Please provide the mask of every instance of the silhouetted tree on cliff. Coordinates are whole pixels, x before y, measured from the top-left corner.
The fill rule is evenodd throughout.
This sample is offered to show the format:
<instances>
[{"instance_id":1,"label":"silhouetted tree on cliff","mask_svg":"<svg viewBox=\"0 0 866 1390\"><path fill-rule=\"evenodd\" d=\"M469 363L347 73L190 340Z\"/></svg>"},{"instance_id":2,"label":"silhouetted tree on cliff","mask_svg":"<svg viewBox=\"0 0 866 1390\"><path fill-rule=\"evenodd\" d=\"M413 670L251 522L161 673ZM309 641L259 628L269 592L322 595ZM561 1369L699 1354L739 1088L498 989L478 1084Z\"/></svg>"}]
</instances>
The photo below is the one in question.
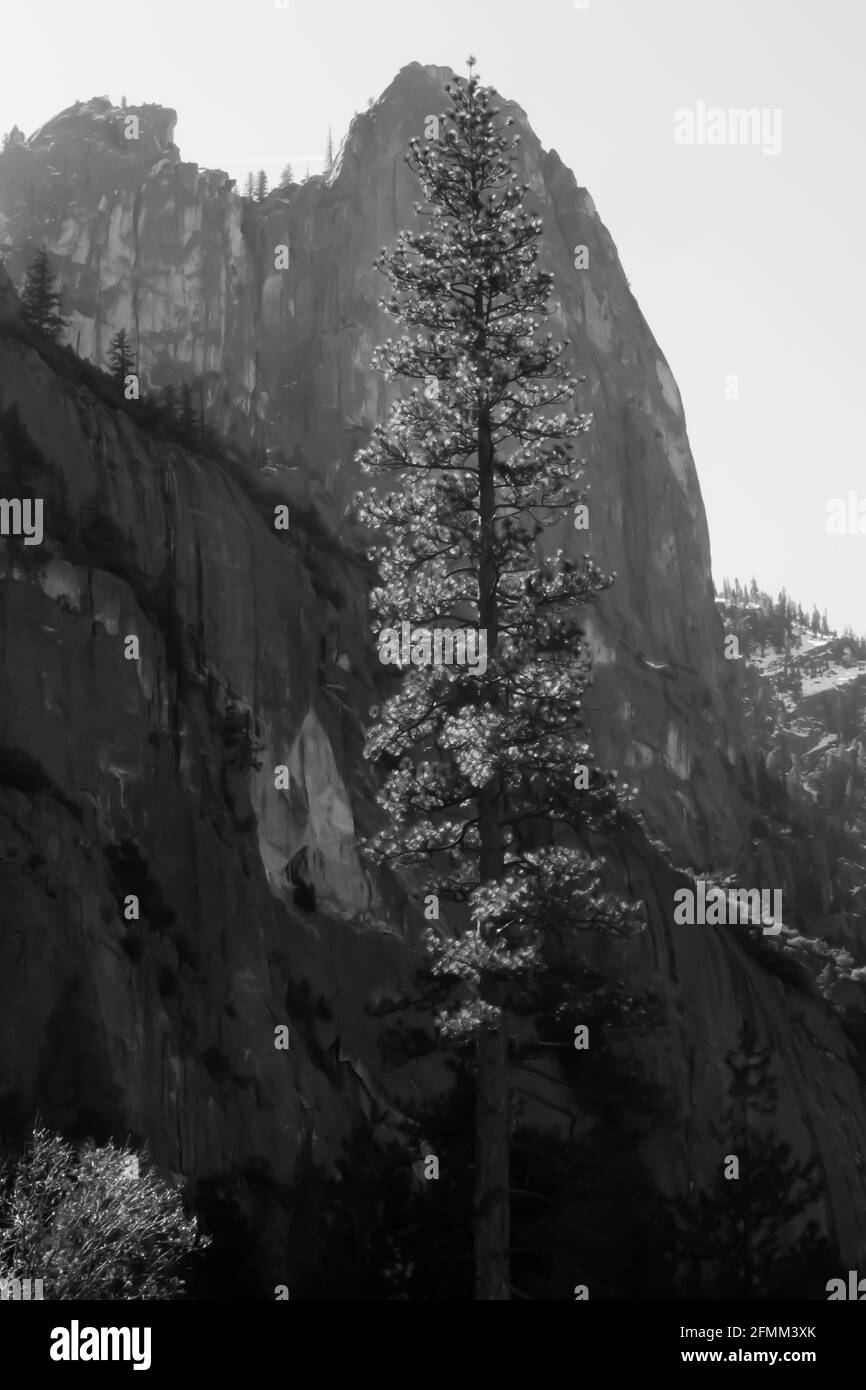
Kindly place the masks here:
<instances>
[{"instance_id":1,"label":"silhouetted tree on cliff","mask_svg":"<svg viewBox=\"0 0 866 1390\"><path fill-rule=\"evenodd\" d=\"M264 170L260 170L257 176L256 187L256 200L260 203L264 201L268 193L268 179Z\"/></svg>"},{"instance_id":2,"label":"silhouetted tree on cliff","mask_svg":"<svg viewBox=\"0 0 866 1390\"><path fill-rule=\"evenodd\" d=\"M108 361L112 374L122 386L125 381L126 376L134 372L134 354L125 329L121 327L111 340L108 352Z\"/></svg>"},{"instance_id":3,"label":"silhouetted tree on cliff","mask_svg":"<svg viewBox=\"0 0 866 1390\"><path fill-rule=\"evenodd\" d=\"M792 1227L824 1196L815 1159L805 1163L794 1159L789 1145L774 1138L772 1123L777 1110L778 1086L771 1074L771 1051L757 1045L754 1029L746 1021L737 1047L728 1054L728 1104L721 1121L713 1130L718 1146L718 1174L710 1190L698 1192L687 1210L680 1214L680 1286L682 1297L720 1299L804 1298L821 1294L838 1261L814 1219L792 1240Z\"/></svg>"},{"instance_id":4,"label":"silhouetted tree on cliff","mask_svg":"<svg viewBox=\"0 0 866 1390\"><path fill-rule=\"evenodd\" d=\"M423 231L403 233L378 263L395 290L385 309L413 335L384 346L375 362L390 377L419 381L423 387L397 403L360 458L367 473L397 472L399 490L363 498L360 517L383 538L374 551L381 579L371 598L380 623L380 659L408 665L385 646L404 621L426 631L400 687L369 734L366 753L390 767L379 799L389 823L368 845L375 860L420 869L429 887L424 916L438 924L440 899L454 905L447 924L430 925L429 940L435 971L453 986L453 1006L440 1018L445 1037L473 1039L476 1053L475 1298L510 1299L509 1153L512 1091L509 1025L529 994L546 987L574 953L574 937L583 929L629 930L638 923L638 909L603 891L594 843L619 824L626 792L595 764L586 741L579 704L590 680L590 661L578 612L610 583L589 558L538 557L536 546L545 529L571 517L588 517L570 444L588 429L589 419L569 413L577 384L560 364L567 345L537 336L539 324L555 312L548 299L553 277L535 269L541 220L527 211L515 164L517 142L469 62L470 76L446 87L452 106L430 144L411 143L407 164L420 180L431 209ZM478 639L476 665L435 663L430 632L457 622Z\"/></svg>"},{"instance_id":5,"label":"silhouetted tree on cliff","mask_svg":"<svg viewBox=\"0 0 866 1390\"><path fill-rule=\"evenodd\" d=\"M51 270L47 249L43 247L37 250L26 274L26 281L21 297L22 314L27 323L55 341L68 324L61 314L61 295L54 287L55 278Z\"/></svg>"}]
</instances>

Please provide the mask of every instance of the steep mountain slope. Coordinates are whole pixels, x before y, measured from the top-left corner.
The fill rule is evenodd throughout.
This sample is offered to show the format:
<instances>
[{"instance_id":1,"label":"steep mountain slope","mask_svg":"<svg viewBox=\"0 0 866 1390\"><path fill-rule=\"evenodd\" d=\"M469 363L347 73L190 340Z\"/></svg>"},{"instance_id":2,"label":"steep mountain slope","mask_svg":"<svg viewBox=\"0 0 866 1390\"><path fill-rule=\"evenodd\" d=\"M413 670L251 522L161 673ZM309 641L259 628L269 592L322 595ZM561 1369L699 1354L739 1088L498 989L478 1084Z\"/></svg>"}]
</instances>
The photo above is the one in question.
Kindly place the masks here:
<instances>
[{"instance_id":1,"label":"steep mountain slope","mask_svg":"<svg viewBox=\"0 0 866 1390\"><path fill-rule=\"evenodd\" d=\"M763 825L763 837L779 843L784 836L797 840L797 855L788 855L792 871L790 895L807 933L846 949L860 966L866 959L862 923L866 892L866 643L850 635L822 634L792 614L780 620L768 595L756 594L752 601L730 595L717 601L727 631L737 637L741 652L740 674L743 706L755 755L755 793L770 824Z\"/></svg>"}]
</instances>

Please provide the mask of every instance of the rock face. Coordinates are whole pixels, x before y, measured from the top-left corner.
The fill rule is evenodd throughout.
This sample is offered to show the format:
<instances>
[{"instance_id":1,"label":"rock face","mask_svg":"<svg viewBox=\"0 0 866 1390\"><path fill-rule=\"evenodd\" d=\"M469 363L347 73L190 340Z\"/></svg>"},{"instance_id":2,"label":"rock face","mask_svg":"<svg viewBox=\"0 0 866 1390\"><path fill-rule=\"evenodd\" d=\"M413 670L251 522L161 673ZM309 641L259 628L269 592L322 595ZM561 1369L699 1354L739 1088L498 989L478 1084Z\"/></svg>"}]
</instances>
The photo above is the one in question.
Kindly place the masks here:
<instances>
[{"instance_id":1,"label":"rock face","mask_svg":"<svg viewBox=\"0 0 866 1390\"><path fill-rule=\"evenodd\" d=\"M20 276L38 229L56 260L70 316L69 340L81 355L103 363L111 335L124 326L137 346L140 371L147 384L201 378L213 421L234 437L266 449L335 522L359 484L354 455L390 401L389 386L370 367L372 349L395 328L376 306L387 285L372 265L378 252L412 221L420 190L403 161L408 143L442 107L448 69L405 67L374 108L354 118L332 175L275 192L260 206L241 199L226 175L183 162L171 141L176 114L157 107L112 108L105 98L71 108L0 158L0 234L11 247L10 273ZM572 338L575 368L587 378L578 406L595 417L584 452L592 499L589 542L598 563L618 580L593 621L599 717L593 730L601 753L627 768L641 790L643 809L683 863L728 862L744 847L729 789L729 765L746 743L713 599L707 528L677 385L634 300L614 247L589 197L555 154L543 151L519 106L504 104L522 129L522 156L529 206L545 220L543 266L553 271L560 308L555 325ZM552 541L577 550L581 537L564 525ZM139 139L123 135L131 116L139 120Z\"/></svg>"},{"instance_id":2,"label":"rock face","mask_svg":"<svg viewBox=\"0 0 866 1390\"><path fill-rule=\"evenodd\" d=\"M222 1173L257 1156L283 1182L307 1143L328 1160L359 1112L397 1116L409 1092L431 1093L441 1081L435 1062L399 1070L381 1063L374 1006L408 982L415 956L406 888L365 871L355 841L371 824L371 790L361 759L363 717L375 697L362 569L338 539L297 526L282 540L230 468L146 436L66 370L12 335L0 338L3 494L57 498L43 546L3 545L0 697L0 1095L8 1112L37 1100L59 1126L146 1136L163 1168L185 1174ZM146 384L201 378L214 423L283 464L296 497L306 492L336 525L359 481L353 457L390 399L369 355L393 327L375 307L384 287L372 259L411 219L418 192L402 160L407 143L442 106L447 71L412 64L350 129L333 173L249 206L225 175L183 163L172 141L175 113L148 106L121 111L103 99L74 107L0 156L0 229L13 279L21 277L29 243L44 238L64 284L72 347L100 363L116 328L130 330ZM631 775L647 824L682 863L723 868L750 854L748 809L736 780L754 760L713 594L707 527L678 392L587 192L521 121L528 199L545 220L544 258L556 277L560 321L587 382L577 407L595 414L585 446L594 558L619 576L592 619L596 680L588 719L603 758ZM778 1060L780 1132L798 1154L819 1153L831 1197L828 1217L852 1259L866 1238L865 1111L846 1033L824 1005L774 976L721 929L673 926L674 875L645 840L622 846L618 882L648 903L648 931L629 969L662 992L667 1024L643 1055L689 1118L681 1132L657 1135L654 1167L661 1184L679 1193L717 1169L709 1128L720 1107L724 1058L746 1016ZM0 314L14 318L14 302L0 275ZM274 1027L290 1025L290 1051L274 1049ZM139 897L141 921L123 917L128 895ZM579 534L564 528L558 543L577 549ZM130 115L140 119L138 140L123 135ZM575 248L588 249L588 268L575 270ZM29 444L7 417L15 405ZM127 637L138 637L138 655L123 656Z\"/></svg>"},{"instance_id":3,"label":"rock face","mask_svg":"<svg viewBox=\"0 0 866 1390\"><path fill-rule=\"evenodd\" d=\"M816 633L803 621L792 617L783 641L768 617L769 595L747 603L732 596L717 599L727 630L737 637L743 653L742 696L751 742L756 753L757 793L765 811L776 813L789 838L762 832L757 854L774 856L774 872L799 914L799 925L811 936L849 952L861 967L866 959L862 928L863 905L866 900L866 641ZM785 820L796 830L796 852L791 854L791 830L784 828Z\"/></svg>"},{"instance_id":4,"label":"rock face","mask_svg":"<svg viewBox=\"0 0 866 1390\"><path fill-rule=\"evenodd\" d=\"M370 1066L377 1056L362 1004L400 975L392 938L372 930L374 895L357 857L351 784L359 761L360 724L344 703L349 684L363 705L363 682L344 676L344 693L323 687L337 669L322 653L334 639L336 614L315 592L303 563L281 546L236 484L181 450L155 446L119 416L96 406L85 391L59 382L33 352L4 340L0 370L3 408L15 405L43 461L31 477L46 495L62 475L78 539L47 540L35 569L4 546L2 719L3 1001L0 1048L6 1097L44 1089L56 1118L102 1130L113 1119L149 1139L160 1162L179 1171L227 1161L238 1149L271 1154L288 1173L309 1114L322 1132L346 1109L353 1059ZM305 913L296 906L289 866L302 855L319 910ZM328 1019L315 1018L304 1003L302 981L328 1003ZM5 441L4 496L16 490L14 451ZM357 661L358 614L347 614L347 647ZM274 1027L291 1025L289 1053L274 1050ZM127 893L139 897L141 921L123 919ZM315 1066L302 1038L306 1025L314 1030ZM125 638L137 637L138 655L124 659ZM275 791L274 768L284 766L286 791ZM325 920L335 927L327 946L319 940Z\"/></svg>"},{"instance_id":5,"label":"rock face","mask_svg":"<svg viewBox=\"0 0 866 1390\"><path fill-rule=\"evenodd\" d=\"M157 106L114 108L104 97L67 109L25 142L5 150L0 241L14 248L7 265L16 279L33 241L44 241L62 264L70 343L87 359L104 362L113 332L123 326L137 346L141 375L154 386L196 375L219 383L218 406L221 420L234 409L247 414L255 381L257 344L255 266L242 237L243 204L227 174L183 162L172 140L177 113Z\"/></svg>"}]
</instances>

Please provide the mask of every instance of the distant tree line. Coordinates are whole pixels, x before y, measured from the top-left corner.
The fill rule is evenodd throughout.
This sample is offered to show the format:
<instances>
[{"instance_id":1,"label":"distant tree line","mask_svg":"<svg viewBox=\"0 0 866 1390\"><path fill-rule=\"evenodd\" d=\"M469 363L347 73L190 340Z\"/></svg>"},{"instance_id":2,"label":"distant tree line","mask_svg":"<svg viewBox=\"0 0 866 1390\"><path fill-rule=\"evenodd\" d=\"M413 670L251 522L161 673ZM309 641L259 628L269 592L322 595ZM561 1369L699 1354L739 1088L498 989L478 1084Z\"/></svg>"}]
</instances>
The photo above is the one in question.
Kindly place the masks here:
<instances>
[{"instance_id":1,"label":"distant tree line","mask_svg":"<svg viewBox=\"0 0 866 1390\"><path fill-rule=\"evenodd\" d=\"M251 171L247 174L244 186L244 196L251 201L261 203L267 198L269 190L269 181L265 171L261 169L255 174ZM328 174L333 170L336 157L332 129L329 125L325 152L323 173ZM287 162L281 173L278 187L284 188L296 182L292 164ZM302 182L309 180L309 164L305 176Z\"/></svg>"},{"instance_id":2,"label":"distant tree line","mask_svg":"<svg viewBox=\"0 0 866 1390\"><path fill-rule=\"evenodd\" d=\"M245 185L244 196L253 201L261 203L266 199L269 191L269 182L265 170L259 170L258 174L248 173Z\"/></svg>"},{"instance_id":3,"label":"distant tree line","mask_svg":"<svg viewBox=\"0 0 866 1390\"><path fill-rule=\"evenodd\" d=\"M112 337L107 353L108 371L87 364L89 371L97 373L113 387L111 403L124 406L143 426L154 428L160 436L197 450L219 450L226 443L206 420L204 384L201 378L183 381L179 388L170 383L155 393L143 392L137 380L137 355L126 328L120 327ZM44 246L36 250L25 275L25 282L20 298L22 318L27 327L56 345L69 323L62 310L62 295L57 286L47 250Z\"/></svg>"},{"instance_id":4,"label":"distant tree line","mask_svg":"<svg viewBox=\"0 0 866 1390\"><path fill-rule=\"evenodd\" d=\"M722 584L722 596L727 616L734 630L747 636L760 645L761 656L768 645L783 652L806 633L819 637L836 639L840 637L850 645L852 655L859 658L866 657L866 638L857 635L849 624L840 633L829 625L826 609L821 613L815 603L809 608L793 600L783 587L775 600L766 592L759 589L753 577L747 586L735 578L732 582L725 578Z\"/></svg>"},{"instance_id":5,"label":"distant tree line","mask_svg":"<svg viewBox=\"0 0 866 1390\"><path fill-rule=\"evenodd\" d=\"M792 599L783 587L775 600L767 593L759 589L753 577L747 587L736 578L732 582L727 579L723 580L722 593L727 605L743 611L748 609L761 612L766 620L763 626L768 641L775 645L784 645L784 637L792 637L796 629L800 631L810 630L816 636L837 636L829 627L826 609L821 614L815 604L810 610Z\"/></svg>"},{"instance_id":6,"label":"distant tree line","mask_svg":"<svg viewBox=\"0 0 866 1390\"><path fill-rule=\"evenodd\" d=\"M125 327L117 330L110 342L105 369L78 355L73 345L57 341L67 324L46 250L42 249L35 255L36 271L30 276L35 286L25 306L26 288L18 297L19 311L0 318L0 336L26 342L62 379L83 385L100 402L113 410L122 410L143 433L160 442L172 441L203 455L224 469L261 515L272 534L300 549L317 595L341 607L343 594L334 582L333 559L336 555L354 565L360 561L355 546L331 534L314 506L292 505L292 531L275 533L273 527L275 505L287 502L283 487L262 474L267 451L228 438L207 420L205 412L205 385L201 377L168 384L153 392L135 388L126 379L136 373L136 350ZM65 485L61 474L56 480L57 500L46 499L47 514L55 506L57 527L62 530L65 504L60 496ZM17 430L13 453L19 455L36 447ZM0 431L16 428L5 418L17 412L15 407L0 411Z\"/></svg>"}]
</instances>

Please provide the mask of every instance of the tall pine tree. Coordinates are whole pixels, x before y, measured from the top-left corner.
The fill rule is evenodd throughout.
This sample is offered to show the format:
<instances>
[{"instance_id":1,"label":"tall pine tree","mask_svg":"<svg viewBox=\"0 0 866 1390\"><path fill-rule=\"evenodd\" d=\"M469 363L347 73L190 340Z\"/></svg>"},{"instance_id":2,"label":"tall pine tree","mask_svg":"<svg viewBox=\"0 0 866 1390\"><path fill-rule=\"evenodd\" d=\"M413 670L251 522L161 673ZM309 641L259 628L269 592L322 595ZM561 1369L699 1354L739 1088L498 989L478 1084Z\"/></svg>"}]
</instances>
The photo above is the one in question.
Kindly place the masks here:
<instances>
[{"instance_id":1,"label":"tall pine tree","mask_svg":"<svg viewBox=\"0 0 866 1390\"><path fill-rule=\"evenodd\" d=\"M379 797L388 823L367 847L374 860L418 870L426 885L425 916L436 924L441 899L452 905L447 924L431 925L428 941L437 973L455 984L455 999L440 1021L446 1036L473 1038L476 1052L475 1298L510 1299L509 1157L511 1093L509 1017L517 999L549 979L572 954L578 931L606 926L624 932L637 925L639 910L602 890L596 836L616 830L627 793L596 765L586 742L579 704L590 679L590 664L578 611L610 583L589 558L571 561L558 551L542 556L542 533L585 506L570 445L591 422L570 412L577 384L561 364L567 345L537 331L555 311L548 299L553 277L535 268L542 221L527 210L515 165L518 140L471 68L469 78L446 86L452 107L440 120L439 140L411 143L407 164L420 180L430 209L425 230L404 232L377 264L393 285L385 311L415 333L380 349L375 364L389 376L424 383L398 402L359 458L367 474L397 473L399 491L371 490L361 501L360 516L382 539L374 549L381 579L371 598L380 626L380 657L386 659L387 630L419 625L409 668L368 736L367 754L391 764ZM473 667L432 662L431 632L457 622L486 644L486 660Z\"/></svg>"},{"instance_id":2,"label":"tall pine tree","mask_svg":"<svg viewBox=\"0 0 866 1390\"><path fill-rule=\"evenodd\" d=\"M108 360L112 375L120 384L124 386L126 376L134 372L134 355L125 328L121 327L112 338L110 344L108 352Z\"/></svg>"},{"instance_id":3,"label":"tall pine tree","mask_svg":"<svg viewBox=\"0 0 866 1390\"><path fill-rule=\"evenodd\" d=\"M22 311L25 321L55 341L68 324L61 314L61 295L54 287L55 278L51 270L47 249L42 247L36 251L26 274L26 281L21 297Z\"/></svg>"}]
</instances>

